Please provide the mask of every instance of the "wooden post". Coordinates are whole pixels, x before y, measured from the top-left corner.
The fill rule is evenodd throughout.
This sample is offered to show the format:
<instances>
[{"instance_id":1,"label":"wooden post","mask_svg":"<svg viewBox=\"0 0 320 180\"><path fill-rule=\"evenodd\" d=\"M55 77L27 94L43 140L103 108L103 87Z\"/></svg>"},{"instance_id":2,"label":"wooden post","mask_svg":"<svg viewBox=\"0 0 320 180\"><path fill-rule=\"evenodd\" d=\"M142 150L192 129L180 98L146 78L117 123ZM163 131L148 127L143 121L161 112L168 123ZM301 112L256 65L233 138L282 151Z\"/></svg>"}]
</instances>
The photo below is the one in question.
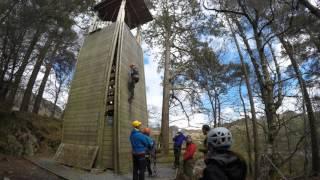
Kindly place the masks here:
<instances>
[{"instance_id":1,"label":"wooden post","mask_svg":"<svg viewBox=\"0 0 320 180\"><path fill-rule=\"evenodd\" d=\"M118 87L119 68L118 67L119 61L118 63L119 57L119 48L121 44L120 37L123 27L125 15L125 8L126 0L122 0L121 4L117 18L116 25L114 32L111 49L110 52L111 64L106 71L105 77L106 85L106 89L103 106L102 107L102 112L106 110L109 82L112 66L113 61L116 61L116 73L115 77L116 81L115 86L115 97L117 97ZM119 171L119 142L120 144L119 135L119 131L120 125L118 121L118 114L117 116L118 107L116 106L114 110L112 140L113 138L113 164L114 170L117 174ZM106 118L105 114L101 113L100 115L98 133L98 138L99 152L97 160L98 168L96 169L101 169L103 166L103 145L105 120ZM114 104L118 104L119 100L116 98ZM116 57L116 60L113 58Z\"/></svg>"},{"instance_id":2,"label":"wooden post","mask_svg":"<svg viewBox=\"0 0 320 180\"><path fill-rule=\"evenodd\" d=\"M117 35L117 51L114 53L117 53L116 72L116 82L115 86L116 88L116 92L115 97L118 97L114 100L116 101L115 113L114 130L113 136L114 142L113 140L114 146L114 169L116 173L120 173L119 160L120 140L120 134L119 136L120 131L119 110L120 99L119 92L119 65L121 57L120 51L122 46L121 41L125 16L125 10L126 0L122 0L117 19L116 24L117 24L116 29Z\"/></svg>"}]
</instances>

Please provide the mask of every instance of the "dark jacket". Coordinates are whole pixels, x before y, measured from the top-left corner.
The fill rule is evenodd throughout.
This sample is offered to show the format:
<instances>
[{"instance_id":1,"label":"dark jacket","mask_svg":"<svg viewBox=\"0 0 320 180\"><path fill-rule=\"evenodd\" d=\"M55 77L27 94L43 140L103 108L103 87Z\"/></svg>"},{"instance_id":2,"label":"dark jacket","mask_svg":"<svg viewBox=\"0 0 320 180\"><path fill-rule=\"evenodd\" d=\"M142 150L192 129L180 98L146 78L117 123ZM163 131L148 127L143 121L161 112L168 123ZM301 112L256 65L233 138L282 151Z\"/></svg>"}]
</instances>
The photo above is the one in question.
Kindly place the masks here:
<instances>
[{"instance_id":1,"label":"dark jacket","mask_svg":"<svg viewBox=\"0 0 320 180\"><path fill-rule=\"evenodd\" d=\"M147 149L146 150L146 154L151 155L153 158L155 156L156 150L157 144L156 146L156 141L149 136L146 137L149 137L151 142L152 142L152 144L151 148Z\"/></svg>"},{"instance_id":2,"label":"dark jacket","mask_svg":"<svg viewBox=\"0 0 320 180\"><path fill-rule=\"evenodd\" d=\"M199 148L199 151L203 153L204 153L205 157L208 151L207 141L207 137L206 136L203 142L203 147Z\"/></svg>"},{"instance_id":3,"label":"dark jacket","mask_svg":"<svg viewBox=\"0 0 320 180\"><path fill-rule=\"evenodd\" d=\"M135 154L145 154L146 152L146 150L151 149L151 148L153 144L152 139L140 132L139 130L133 129L130 136L130 140L132 147L132 153Z\"/></svg>"},{"instance_id":4,"label":"dark jacket","mask_svg":"<svg viewBox=\"0 0 320 180\"><path fill-rule=\"evenodd\" d=\"M238 155L231 151L225 150L220 152L210 153L208 154L208 158L205 163L206 163L206 167L203 172L203 177L199 180L245 180L246 178L247 169L245 161Z\"/></svg>"},{"instance_id":5,"label":"dark jacket","mask_svg":"<svg viewBox=\"0 0 320 180\"><path fill-rule=\"evenodd\" d=\"M183 143L183 142L186 138L182 133L178 133L173 139L174 143L174 148L181 148L181 147Z\"/></svg>"}]
</instances>

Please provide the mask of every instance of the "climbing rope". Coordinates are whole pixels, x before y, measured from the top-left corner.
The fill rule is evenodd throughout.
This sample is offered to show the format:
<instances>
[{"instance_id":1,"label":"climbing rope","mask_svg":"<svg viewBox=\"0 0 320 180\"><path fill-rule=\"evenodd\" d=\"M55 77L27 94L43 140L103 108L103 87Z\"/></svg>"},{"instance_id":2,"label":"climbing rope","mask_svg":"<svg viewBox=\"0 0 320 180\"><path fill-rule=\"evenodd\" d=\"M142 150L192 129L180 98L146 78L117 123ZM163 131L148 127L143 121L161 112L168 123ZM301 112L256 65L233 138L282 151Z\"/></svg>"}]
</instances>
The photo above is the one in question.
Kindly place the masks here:
<instances>
[{"instance_id":1,"label":"climbing rope","mask_svg":"<svg viewBox=\"0 0 320 180\"><path fill-rule=\"evenodd\" d=\"M277 172L280 176L282 179L287 180L288 180L282 172L272 161L268 156L264 154L263 156L262 154L262 158L266 159L272 166Z\"/></svg>"}]
</instances>

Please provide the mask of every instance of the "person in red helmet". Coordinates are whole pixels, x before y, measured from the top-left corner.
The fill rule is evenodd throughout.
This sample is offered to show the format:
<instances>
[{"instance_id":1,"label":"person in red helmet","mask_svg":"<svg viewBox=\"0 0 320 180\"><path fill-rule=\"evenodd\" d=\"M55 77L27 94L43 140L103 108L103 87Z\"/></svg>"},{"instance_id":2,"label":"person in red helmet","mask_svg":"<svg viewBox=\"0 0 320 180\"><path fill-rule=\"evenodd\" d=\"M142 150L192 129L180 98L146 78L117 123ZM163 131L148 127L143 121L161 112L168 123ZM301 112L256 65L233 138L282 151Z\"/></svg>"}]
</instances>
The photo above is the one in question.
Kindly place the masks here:
<instances>
[{"instance_id":1,"label":"person in red helmet","mask_svg":"<svg viewBox=\"0 0 320 180\"><path fill-rule=\"evenodd\" d=\"M151 139L149 140L153 142L153 147L152 145L151 149L147 150L146 153L146 165L148 172L148 174L150 177L154 175L153 174L151 167L151 159L155 159L156 148L154 147L156 147L155 142L150 136L151 132L151 129L149 128L144 128L143 130L143 134L144 134Z\"/></svg>"},{"instance_id":2,"label":"person in red helmet","mask_svg":"<svg viewBox=\"0 0 320 180\"><path fill-rule=\"evenodd\" d=\"M144 128L143 131L144 134L148 136L150 136L151 132L151 129L149 128Z\"/></svg>"},{"instance_id":3,"label":"person in red helmet","mask_svg":"<svg viewBox=\"0 0 320 180\"><path fill-rule=\"evenodd\" d=\"M192 138L189 134L186 138L186 149L184 154L183 155L183 169L184 175L188 176L185 178L187 179L192 179L193 175L194 157L194 155L196 151L196 144L193 143Z\"/></svg>"}]
</instances>

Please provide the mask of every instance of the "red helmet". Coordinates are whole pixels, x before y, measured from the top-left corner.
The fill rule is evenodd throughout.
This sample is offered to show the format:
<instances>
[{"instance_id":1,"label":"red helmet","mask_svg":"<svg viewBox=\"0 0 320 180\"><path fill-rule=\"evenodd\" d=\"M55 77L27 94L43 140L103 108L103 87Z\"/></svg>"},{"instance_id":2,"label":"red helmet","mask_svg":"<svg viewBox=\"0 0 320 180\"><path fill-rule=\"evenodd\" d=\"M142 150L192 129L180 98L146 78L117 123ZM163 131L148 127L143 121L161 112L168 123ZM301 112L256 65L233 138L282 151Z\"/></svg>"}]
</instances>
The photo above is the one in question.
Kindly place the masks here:
<instances>
[{"instance_id":1,"label":"red helmet","mask_svg":"<svg viewBox=\"0 0 320 180\"><path fill-rule=\"evenodd\" d=\"M150 135L151 131L151 129L149 128L144 128L143 131L144 134Z\"/></svg>"}]
</instances>

